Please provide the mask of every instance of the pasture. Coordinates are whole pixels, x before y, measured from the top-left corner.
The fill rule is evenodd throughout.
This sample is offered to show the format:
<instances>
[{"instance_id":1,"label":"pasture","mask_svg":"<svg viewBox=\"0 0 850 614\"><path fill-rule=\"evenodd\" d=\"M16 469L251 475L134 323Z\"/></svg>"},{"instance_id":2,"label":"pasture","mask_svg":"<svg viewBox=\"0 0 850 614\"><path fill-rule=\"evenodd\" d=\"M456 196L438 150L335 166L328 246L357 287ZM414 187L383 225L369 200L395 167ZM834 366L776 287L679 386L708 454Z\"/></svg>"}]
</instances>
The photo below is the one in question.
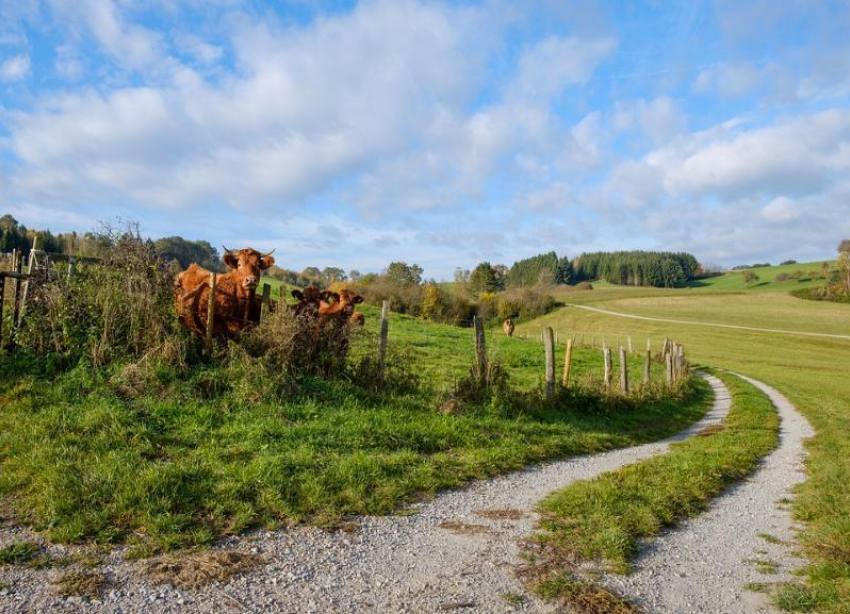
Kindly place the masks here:
<instances>
[{"instance_id":1,"label":"pasture","mask_svg":"<svg viewBox=\"0 0 850 614\"><path fill-rule=\"evenodd\" d=\"M549 458L596 452L665 436L696 420L706 408L707 392L700 382L667 395L658 384L629 398L595 392L591 382L602 377L599 351L576 350L573 366L575 382L583 383L550 407L540 394L544 352L540 343L487 334L493 358L499 357L511 386L479 400L454 399L455 384L467 376L472 362L472 331L391 315L390 342L394 386L376 391L354 373L330 379L306 376L299 381L271 378L245 357L183 368L146 360L96 369L83 363L69 370L35 372L24 353L5 358L1 374L8 383L0 397L0 485L5 515L33 527L55 542L129 543L137 556L199 545L258 526L280 526L299 521L331 527L351 515L390 513L438 491ZM354 340L351 359L375 353L376 310L368 307L366 329ZM633 371L638 374L642 361L634 358ZM663 378L658 364L653 378Z\"/></svg>"},{"instance_id":2,"label":"pasture","mask_svg":"<svg viewBox=\"0 0 850 614\"><path fill-rule=\"evenodd\" d=\"M791 588L780 596L780 605L805 611L842 612L850 597L850 493L845 486L850 482L850 379L847 375L850 364L850 340L830 339L631 319L566 307L518 328L518 332L538 333L543 326L552 326L557 330L610 336L629 334L639 339L673 337L685 344L692 362L737 371L774 386L790 399L811 422L817 434L808 447L808 478L794 501L794 515L804 523L799 542L812 565L805 571L809 579L809 589ZM779 293L750 291L734 293L703 288L660 290L609 287L585 292L572 292L561 299L623 313L677 319L850 335L850 312L845 304L810 302Z\"/></svg>"}]
</instances>

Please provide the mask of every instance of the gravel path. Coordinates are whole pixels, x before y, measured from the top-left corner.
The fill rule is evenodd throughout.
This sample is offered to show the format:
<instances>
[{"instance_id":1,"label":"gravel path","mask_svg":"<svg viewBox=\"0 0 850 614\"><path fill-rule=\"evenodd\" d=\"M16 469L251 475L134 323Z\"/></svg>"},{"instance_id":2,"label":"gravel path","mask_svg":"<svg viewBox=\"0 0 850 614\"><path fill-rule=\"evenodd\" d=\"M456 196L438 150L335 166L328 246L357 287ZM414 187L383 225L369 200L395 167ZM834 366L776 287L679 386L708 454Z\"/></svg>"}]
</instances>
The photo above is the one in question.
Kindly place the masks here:
<instances>
[{"instance_id":1,"label":"gravel path","mask_svg":"<svg viewBox=\"0 0 850 614\"><path fill-rule=\"evenodd\" d=\"M531 508L543 496L576 480L591 478L601 473L665 452L670 442L685 438L723 419L731 406L728 392L718 379L705 375L716 395L709 415L679 435L665 441L545 464L490 480L478 482L465 490L445 492L408 515L362 518L353 534L308 528L271 532L258 532L227 541L219 547L256 553L265 558L266 564L225 584L214 584L198 591L182 591L167 587L153 587L138 574L143 563L124 561L120 550L114 551L100 569L115 583L100 602L58 597L51 582L67 570L56 569L37 571L15 567L0 568L0 582L12 586L0 589L0 612L103 612L134 614L144 612L240 612L310 613L361 612L380 613L456 611L467 613L547 612L550 608L526 596L518 605L512 597L525 593L512 568L521 561L518 541L532 533L536 519ZM32 535L15 528L0 529L0 545ZM68 551L62 546L50 546L51 554L60 555ZM488 510L500 510L496 517L479 514Z\"/></svg>"},{"instance_id":2,"label":"gravel path","mask_svg":"<svg viewBox=\"0 0 850 614\"><path fill-rule=\"evenodd\" d=\"M770 583L792 579L791 571L806 563L788 550L794 542L794 529L786 506L780 505L794 485L804 481L803 441L814 434L812 428L788 400L773 388L744 376L740 376L766 393L781 414L780 446L762 460L760 468L747 480L731 488L714 502L710 510L647 544L629 576L607 576L602 583L652 614L749 614L773 612L763 594L748 591L744 588L747 583Z\"/></svg>"},{"instance_id":3,"label":"gravel path","mask_svg":"<svg viewBox=\"0 0 850 614\"><path fill-rule=\"evenodd\" d=\"M631 314L609 310L583 305L568 303L565 306L603 314L632 319L668 323L703 326L760 332L775 333L846 340L850 340L850 335L801 331L754 327L739 325L706 322L702 321L672 319Z\"/></svg>"}]
</instances>

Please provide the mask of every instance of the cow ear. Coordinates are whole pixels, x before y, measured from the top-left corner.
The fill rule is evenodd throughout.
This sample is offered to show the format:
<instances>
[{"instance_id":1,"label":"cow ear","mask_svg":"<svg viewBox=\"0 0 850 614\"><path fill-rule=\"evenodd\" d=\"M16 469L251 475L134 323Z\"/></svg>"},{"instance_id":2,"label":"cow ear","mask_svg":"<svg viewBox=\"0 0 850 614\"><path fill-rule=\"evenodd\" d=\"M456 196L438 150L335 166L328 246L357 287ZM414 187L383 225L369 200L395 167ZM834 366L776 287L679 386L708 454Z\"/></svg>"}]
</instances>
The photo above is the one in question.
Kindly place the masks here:
<instances>
[{"instance_id":1,"label":"cow ear","mask_svg":"<svg viewBox=\"0 0 850 614\"><path fill-rule=\"evenodd\" d=\"M295 298L300 301L304 301L304 296L302 292L299 290L292 290L291 295Z\"/></svg>"},{"instance_id":2,"label":"cow ear","mask_svg":"<svg viewBox=\"0 0 850 614\"><path fill-rule=\"evenodd\" d=\"M260 266L261 270L267 269L275 264L275 260L273 256L268 255L261 258L260 262Z\"/></svg>"},{"instance_id":3,"label":"cow ear","mask_svg":"<svg viewBox=\"0 0 850 614\"><path fill-rule=\"evenodd\" d=\"M225 265L233 269L237 269L238 267L239 261L237 256L229 252L228 252L223 255L222 259Z\"/></svg>"},{"instance_id":4,"label":"cow ear","mask_svg":"<svg viewBox=\"0 0 850 614\"><path fill-rule=\"evenodd\" d=\"M356 295L353 300L352 302L355 304L363 303L364 302L364 298L362 296L358 295Z\"/></svg>"}]
</instances>

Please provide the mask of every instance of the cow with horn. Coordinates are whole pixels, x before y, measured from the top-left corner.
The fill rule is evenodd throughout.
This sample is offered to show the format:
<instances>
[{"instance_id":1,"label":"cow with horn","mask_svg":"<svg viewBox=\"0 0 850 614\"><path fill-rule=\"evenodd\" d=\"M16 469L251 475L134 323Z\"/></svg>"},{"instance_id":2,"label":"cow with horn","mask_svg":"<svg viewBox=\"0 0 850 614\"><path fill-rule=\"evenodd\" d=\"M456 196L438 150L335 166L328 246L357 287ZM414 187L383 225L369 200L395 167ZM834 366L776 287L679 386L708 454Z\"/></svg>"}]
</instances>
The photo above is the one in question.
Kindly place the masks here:
<instances>
[{"instance_id":1,"label":"cow with horn","mask_svg":"<svg viewBox=\"0 0 850 614\"><path fill-rule=\"evenodd\" d=\"M250 248L231 250L223 246L224 251L222 259L230 271L217 277L215 296L215 315L212 334L217 337L233 337L249 326L259 321L260 305L255 294L262 272L274 264L273 251L264 254ZM178 316L182 324L196 334L205 335L208 326L207 317L210 295L210 282L212 273L193 262L186 270L178 274L175 281L175 297Z\"/></svg>"}]
</instances>

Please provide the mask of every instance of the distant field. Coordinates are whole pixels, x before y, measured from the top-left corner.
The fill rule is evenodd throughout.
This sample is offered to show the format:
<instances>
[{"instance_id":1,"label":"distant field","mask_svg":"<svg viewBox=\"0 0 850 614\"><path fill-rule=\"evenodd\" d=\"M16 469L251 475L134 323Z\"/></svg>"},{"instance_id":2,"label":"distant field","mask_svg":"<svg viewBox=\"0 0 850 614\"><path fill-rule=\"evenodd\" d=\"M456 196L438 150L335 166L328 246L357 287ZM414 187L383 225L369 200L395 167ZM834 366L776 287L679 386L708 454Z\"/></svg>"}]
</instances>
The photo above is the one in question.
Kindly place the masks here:
<instances>
[{"instance_id":1,"label":"distant field","mask_svg":"<svg viewBox=\"0 0 850 614\"><path fill-rule=\"evenodd\" d=\"M731 271L720 276L695 281L688 284L694 288L707 288L715 290L767 291L778 292L818 286L824 284L824 279L812 279L821 274L823 261L803 263L746 269L756 274L760 279L748 287L745 283L743 277L744 270ZM791 275L798 271L802 273L800 280L792 279L784 281L776 281L776 276L782 274Z\"/></svg>"}]
</instances>

